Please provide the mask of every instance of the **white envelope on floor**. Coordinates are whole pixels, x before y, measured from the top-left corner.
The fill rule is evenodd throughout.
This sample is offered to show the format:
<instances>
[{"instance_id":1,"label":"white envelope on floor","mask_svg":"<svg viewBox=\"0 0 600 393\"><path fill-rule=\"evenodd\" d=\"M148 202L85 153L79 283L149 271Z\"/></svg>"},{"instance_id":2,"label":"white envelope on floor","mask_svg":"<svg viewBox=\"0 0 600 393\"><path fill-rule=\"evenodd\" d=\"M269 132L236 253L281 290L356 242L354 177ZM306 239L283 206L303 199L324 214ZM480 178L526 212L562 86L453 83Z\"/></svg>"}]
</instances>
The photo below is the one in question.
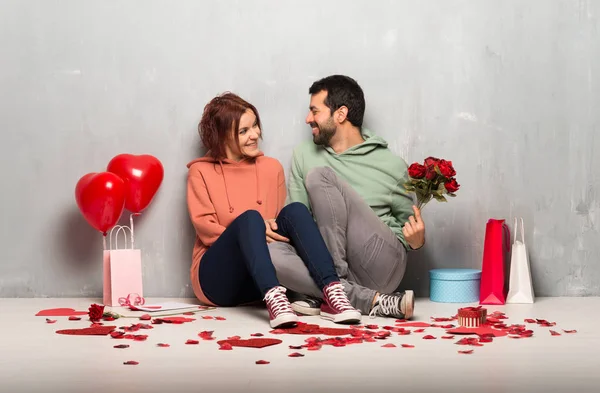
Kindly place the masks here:
<instances>
[{"instance_id":1,"label":"white envelope on floor","mask_svg":"<svg viewBox=\"0 0 600 393\"><path fill-rule=\"evenodd\" d=\"M524 237L524 225L523 218L520 218L520 223L521 241L517 240L518 224L517 218L515 218L514 238L514 242L512 246L509 287L506 303L534 303L534 294L528 255Z\"/></svg>"},{"instance_id":2,"label":"white envelope on floor","mask_svg":"<svg viewBox=\"0 0 600 393\"><path fill-rule=\"evenodd\" d=\"M166 303L147 304L134 306L130 306L131 309L137 311L155 312L170 311L188 309L198 309L200 305L184 303L176 302L164 302Z\"/></svg>"}]
</instances>

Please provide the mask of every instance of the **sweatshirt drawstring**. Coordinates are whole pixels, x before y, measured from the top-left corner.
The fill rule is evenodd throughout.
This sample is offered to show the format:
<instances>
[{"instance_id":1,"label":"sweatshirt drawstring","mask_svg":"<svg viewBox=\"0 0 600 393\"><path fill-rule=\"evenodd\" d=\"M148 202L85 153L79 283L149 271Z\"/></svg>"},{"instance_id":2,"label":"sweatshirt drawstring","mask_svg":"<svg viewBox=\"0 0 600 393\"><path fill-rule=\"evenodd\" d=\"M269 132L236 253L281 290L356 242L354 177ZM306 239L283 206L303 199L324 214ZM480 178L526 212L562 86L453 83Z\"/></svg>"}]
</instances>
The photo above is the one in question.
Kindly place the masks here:
<instances>
[{"instance_id":1,"label":"sweatshirt drawstring","mask_svg":"<svg viewBox=\"0 0 600 393\"><path fill-rule=\"evenodd\" d=\"M257 195L257 199L256 201L258 205L262 205L262 201L260 198L260 187L258 169L257 161L256 159L254 163L255 165L256 180L257 190L256 188Z\"/></svg>"},{"instance_id":2,"label":"sweatshirt drawstring","mask_svg":"<svg viewBox=\"0 0 600 393\"><path fill-rule=\"evenodd\" d=\"M227 182L226 181L224 169L223 165L221 160L219 160L220 167L222 172L225 191L226 196L229 207L229 212L232 213L233 213L234 209L231 204L228 192Z\"/></svg>"},{"instance_id":3,"label":"sweatshirt drawstring","mask_svg":"<svg viewBox=\"0 0 600 393\"><path fill-rule=\"evenodd\" d=\"M221 160L219 160L219 163L222 173L226 196L229 207L229 212L232 213L234 212L234 208L231 203L228 191L228 188L224 168ZM260 197L260 187L257 160L255 160L254 164L255 168L256 182L256 202L258 205L262 205L262 201Z\"/></svg>"}]
</instances>

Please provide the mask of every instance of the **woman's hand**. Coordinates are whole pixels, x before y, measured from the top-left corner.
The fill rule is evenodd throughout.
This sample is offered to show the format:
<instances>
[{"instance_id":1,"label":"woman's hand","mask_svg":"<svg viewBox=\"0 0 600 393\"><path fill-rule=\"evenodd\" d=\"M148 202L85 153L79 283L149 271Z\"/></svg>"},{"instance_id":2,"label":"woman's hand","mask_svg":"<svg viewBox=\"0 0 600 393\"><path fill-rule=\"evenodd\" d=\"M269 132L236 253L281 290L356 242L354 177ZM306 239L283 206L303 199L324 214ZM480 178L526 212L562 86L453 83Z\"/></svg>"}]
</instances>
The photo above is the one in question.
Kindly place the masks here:
<instances>
[{"instance_id":1,"label":"woman's hand","mask_svg":"<svg viewBox=\"0 0 600 393\"><path fill-rule=\"evenodd\" d=\"M268 219L270 220L265 220L266 232L266 239L267 243L277 242L275 241L289 242L289 239L280 235L273 231L276 231L278 227L276 222L275 219Z\"/></svg>"}]
</instances>

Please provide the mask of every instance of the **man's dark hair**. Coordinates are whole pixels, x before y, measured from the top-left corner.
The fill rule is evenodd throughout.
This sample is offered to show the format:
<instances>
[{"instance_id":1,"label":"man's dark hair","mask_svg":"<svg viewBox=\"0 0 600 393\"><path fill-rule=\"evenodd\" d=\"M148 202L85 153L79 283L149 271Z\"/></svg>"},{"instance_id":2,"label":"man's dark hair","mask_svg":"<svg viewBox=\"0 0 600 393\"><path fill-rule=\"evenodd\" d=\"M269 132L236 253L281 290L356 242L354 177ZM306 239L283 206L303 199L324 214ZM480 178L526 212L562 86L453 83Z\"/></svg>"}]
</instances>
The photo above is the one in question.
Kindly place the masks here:
<instances>
[{"instance_id":1,"label":"man's dark hair","mask_svg":"<svg viewBox=\"0 0 600 393\"><path fill-rule=\"evenodd\" d=\"M356 127L362 127L363 120L365 109L365 103L364 94L361 88L355 80L347 76L341 75L333 75L321 79L313 83L309 90L309 94L313 95L323 91L327 91L327 96L325 99L324 104L329 108L332 113L341 107L345 105L348 109L347 119Z\"/></svg>"}]
</instances>

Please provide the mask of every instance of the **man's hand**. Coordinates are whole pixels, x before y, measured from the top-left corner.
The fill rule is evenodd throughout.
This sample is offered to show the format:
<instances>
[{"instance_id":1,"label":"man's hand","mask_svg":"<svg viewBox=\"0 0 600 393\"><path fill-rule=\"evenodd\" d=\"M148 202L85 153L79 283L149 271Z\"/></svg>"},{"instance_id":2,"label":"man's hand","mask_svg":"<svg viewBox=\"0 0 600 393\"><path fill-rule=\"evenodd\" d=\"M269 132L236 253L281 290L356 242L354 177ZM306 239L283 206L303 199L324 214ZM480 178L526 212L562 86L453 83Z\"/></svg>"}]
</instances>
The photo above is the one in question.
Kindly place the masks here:
<instances>
[{"instance_id":1,"label":"man's hand","mask_svg":"<svg viewBox=\"0 0 600 393\"><path fill-rule=\"evenodd\" d=\"M410 216L408 221L403 228L403 232L405 239L409 246L413 249L419 249L424 245L425 241L425 225L422 220L420 210L416 206L412 206L415 213L415 216Z\"/></svg>"},{"instance_id":2,"label":"man's hand","mask_svg":"<svg viewBox=\"0 0 600 393\"><path fill-rule=\"evenodd\" d=\"M265 221L266 231L266 239L267 243L271 243L276 241L289 242L289 239L278 234L273 231L276 231L278 227L276 223L275 219L270 219Z\"/></svg>"}]
</instances>

